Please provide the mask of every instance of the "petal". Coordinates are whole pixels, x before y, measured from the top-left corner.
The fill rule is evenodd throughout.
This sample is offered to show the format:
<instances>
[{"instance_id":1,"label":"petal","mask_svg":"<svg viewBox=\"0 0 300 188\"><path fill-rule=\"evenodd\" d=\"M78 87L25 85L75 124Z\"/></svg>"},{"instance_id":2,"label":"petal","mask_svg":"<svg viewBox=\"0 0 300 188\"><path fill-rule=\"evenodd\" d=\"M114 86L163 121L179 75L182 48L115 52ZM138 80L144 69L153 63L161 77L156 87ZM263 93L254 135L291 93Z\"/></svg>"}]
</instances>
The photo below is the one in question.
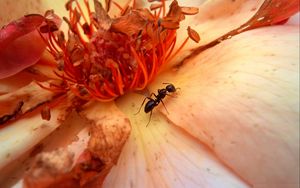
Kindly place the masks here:
<instances>
[{"instance_id":1,"label":"petal","mask_svg":"<svg viewBox=\"0 0 300 188\"><path fill-rule=\"evenodd\" d=\"M0 30L0 79L11 76L32 65L36 63L42 54L46 47L45 43L41 38L39 34L36 30L42 23L44 21L44 17L40 15L29 15L21 18L9 24Z\"/></svg>"},{"instance_id":2,"label":"petal","mask_svg":"<svg viewBox=\"0 0 300 188\"><path fill-rule=\"evenodd\" d=\"M32 83L19 89L14 92L3 95L0 96L0 106L3 106L0 110L0 125L2 125L23 115L34 110L44 104L54 100L55 99L61 96L61 93L56 93L40 88L36 83L32 82Z\"/></svg>"},{"instance_id":3,"label":"petal","mask_svg":"<svg viewBox=\"0 0 300 188\"><path fill-rule=\"evenodd\" d=\"M36 3L32 2L28 4L23 2L23 7L16 7L16 10L12 11L17 13L16 15L21 13L22 15L23 17L16 19L16 16L11 16L15 19L14 21L8 20L6 21L11 21L9 24L1 28L0 33L0 79L5 78L11 76L32 65L36 63L40 58L46 47L45 43L40 36L37 30L42 24L44 20L43 16L36 13L44 13L46 8L41 8L33 6L40 3ZM6 12L6 10L11 10L14 4L2 0L0 4L7 8L2 12L11 14L11 12ZM53 20L57 25L60 25L61 21L55 14ZM3 19L5 20L0 20L1 25L8 24L3 22L7 19ZM28 10L30 14L24 16ZM63 3L58 3L61 5ZM48 35L43 35L46 37Z\"/></svg>"},{"instance_id":4,"label":"petal","mask_svg":"<svg viewBox=\"0 0 300 188\"><path fill-rule=\"evenodd\" d=\"M292 26L274 26L274 27L259 29L247 32L234 37L204 52L192 59L178 71L161 78L155 82L173 82L179 89L177 98L169 98L165 105L170 113L166 115L170 120L210 147L217 155L221 159L237 173L255 187L293 187L299 185L299 72L299 28ZM153 88L161 88L157 83Z\"/></svg>"},{"instance_id":5,"label":"petal","mask_svg":"<svg viewBox=\"0 0 300 188\"><path fill-rule=\"evenodd\" d=\"M0 95L6 94L17 90L18 89L27 85L31 82L33 81L30 73L26 72L21 72L15 75L16 76L6 78L4 79L0 79ZM22 82L19 81L22 80Z\"/></svg>"},{"instance_id":6,"label":"petal","mask_svg":"<svg viewBox=\"0 0 300 188\"><path fill-rule=\"evenodd\" d=\"M238 28L250 20L255 17L258 24L266 25L275 24L284 20L288 18L299 11L299 1L293 0L286 4L281 1L277 0L270 0L248 1L247 0L231 1L218 0L216 1L207 1L200 7L198 16L195 18L191 24L194 24L194 28L199 32L202 39L202 44L207 43L233 30Z\"/></svg>"},{"instance_id":7,"label":"petal","mask_svg":"<svg viewBox=\"0 0 300 188\"><path fill-rule=\"evenodd\" d=\"M89 150L103 161L103 163L110 165L116 162L120 154L122 148L129 136L131 128L130 123L127 117L117 108L113 102L109 103L101 103L93 101L85 106L80 114L90 122L92 126L90 131L91 137L89 141Z\"/></svg>"},{"instance_id":8,"label":"petal","mask_svg":"<svg viewBox=\"0 0 300 188\"><path fill-rule=\"evenodd\" d=\"M238 34L245 31L256 28L266 26L283 23L291 16L299 11L299 1L297 0L290 1L286 3L280 0L269 0L249 1L245 0L231 1L218 0L216 1L207 1L199 7L199 11L198 16L188 18L188 21L183 24L181 28L187 28L188 24L199 33L201 38L200 43L200 48L197 43L190 42L185 47L180 53L172 64L183 60L192 53L198 53L217 44ZM180 44L186 39L185 31L181 30L178 34L178 44Z\"/></svg>"},{"instance_id":9,"label":"petal","mask_svg":"<svg viewBox=\"0 0 300 188\"><path fill-rule=\"evenodd\" d=\"M77 113L71 113L68 117L64 123L63 123L50 134L42 140L37 140L40 142L32 148L30 150L13 161L0 170L0 178L1 186L6 187L10 187L21 188L23 183L22 179L24 175L32 165L36 155L41 152L50 152L55 150L58 148L66 148L74 154L74 161L76 161L82 152L87 148L87 144L90 137L89 134L89 126L88 122L79 117Z\"/></svg>"},{"instance_id":10,"label":"petal","mask_svg":"<svg viewBox=\"0 0 300 188\"><path fill-rule=\"evenodd\" d=\"M171 126L163 117L154 111L148 128L146 125L149 119L149 114L141 113L134 115L140 106L144 97L141 95L136 95L132 94L125 97L118 101L117 104L131 120L132 126L132 130L131 135L122 152L117 164L112 170L104 182L104 187L157 187L207 187L211 188L218 187L249 187L232 173L217 159L213 156L207 148L181 130Z\"/></svg>"},{"instance_id":11,"label":"petal","mask_svg":"<svg viewBox=\"0 0 300 188\"><path fill-rule=\"evenodd\" d=\"M19 157L27 151L32 148L37 144L44 138L58 127L64 119L68 113L66 111L69 105L62 105L58 107L51 110L51 114L52 118L48 121L42 120L40 114L39 110L35 111L30 114L26 115L24 118L10 124L2 128L0 132L0 148L1 146L0 155L0 169L4 168L3 167Z\"/></svg>"},{"instance_id":12,"label":"petal","mask_svg":"<svg viewBox=\"0 0 300 188\"><path fill-rule=\"evenodd\" d=\"M298 11L298 13L291 17L286 24L289 25L298 25L299 27L300 23L300 14Z\"/></svg>"}]
</instances>

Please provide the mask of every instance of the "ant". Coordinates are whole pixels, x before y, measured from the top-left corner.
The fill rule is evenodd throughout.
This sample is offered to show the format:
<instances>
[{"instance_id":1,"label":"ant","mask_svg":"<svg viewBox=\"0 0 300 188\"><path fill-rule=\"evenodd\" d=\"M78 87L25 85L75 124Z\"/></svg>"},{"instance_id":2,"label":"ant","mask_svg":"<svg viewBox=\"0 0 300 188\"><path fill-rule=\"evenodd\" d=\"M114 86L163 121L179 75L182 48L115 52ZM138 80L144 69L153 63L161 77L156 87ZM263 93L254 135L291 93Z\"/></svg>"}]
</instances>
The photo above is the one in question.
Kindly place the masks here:
<instances>
[{"instance_id":1,"label":"ant","mask_svg":"<svg viewBox=\"0 0 300 188\"><path fill-rule=\"evenodd\" d=\"M146 97L143 101L141 106L136 114L138 114L140 111L142 107L145 102L146 99L150 100L146 103L146 104L144 108L144 112L147 113L151 112L150 113L150 117L148 122L146 126L146 128L149 124L151 119L153 109L161 102L168 113L168 112L163 101L163 100L167 94L168 96L170 92L171 93L177 92L175 91L178 89L180 88L175 88L175 86L173 84L169 83L162 83L164 84L168 84L165 88L161 89L158 89L158 94L156 95L155 93L151 93L150 97ZM155 98L151 98L151 97L153 94Z\"/></svg>"}]
</instances>

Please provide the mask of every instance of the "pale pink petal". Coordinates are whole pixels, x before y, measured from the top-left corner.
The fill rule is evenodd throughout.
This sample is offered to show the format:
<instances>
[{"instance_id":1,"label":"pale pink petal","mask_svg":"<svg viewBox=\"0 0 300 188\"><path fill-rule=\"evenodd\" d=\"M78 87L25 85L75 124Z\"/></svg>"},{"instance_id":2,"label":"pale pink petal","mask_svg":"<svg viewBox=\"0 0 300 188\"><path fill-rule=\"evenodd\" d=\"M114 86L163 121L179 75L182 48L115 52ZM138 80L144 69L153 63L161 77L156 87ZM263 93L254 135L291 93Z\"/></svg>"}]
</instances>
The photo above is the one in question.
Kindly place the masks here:
<instances>
[{"instance_id":1,"label":"pale pink petal","mask_svg":"<svg viewBox=\"0 0 300 188\"><path fill-rule=\"evenodd\" d=\"M104 182L104 188L135 187L140 187L147 188L158 187L187 188L198 187L217 188L221 187L226 188L239 187L243 188L248 186L220 162L209 150L196 140L181 130L172 126L163 118L161 114L154 112L150 124L146 127L150 115L143 112L135 115L144 97L143 95L130 94L116 102L119 107L130 119L132 127L132 131L130 137L123 150L116 166L112 170Z\"/></svg>"},{"instance_id":2,"label":"pale pink petal","mask_svg":"<svg viewBox=\"0 0 300 188\"><path fill-rule=\"evenodd\" d=\"M202 38L202 44L209 42L225 34L230 31L238 28L250 20L254 17L257 20L253 20L252 24L256 25L268 25L275 24L279 22L288 18L299 11L299 1L294 0L292 1L266 0L260 0L254 1L244 0L230 1L218 0L216 1L207 1L200 7L198 16L194 20L195 29L199 32ZM254 21L258 23L254 24Z\"/></svg>"},{"instance_id":3,"label":"pale pink petal","mask_svg":"<svg viewBox=\"0 0 300 188\"><path fill-rule=\"evenodd\" d=\"M287 25L298 25L299 27L300 23L300 14L298 11L298 13L294 15L290 18L286 24Z\"/></svg>"},{"instance_id":4,"label":"pale pink petal","mask_svg":"<svg viewBox=\"0 0 300 188\"><path fill-rule=\"evenodd\" d=\"M162 77L152 87L152 91L164 87L161 82L172 82L179 88L177 97L168 97L165 103L169 113L168 115L162 107L161 111L174 123L210 147L218 157L244 179L255 187L299 187L299 28L294 26L276 26L268 28L258 29L238 35L204 52L190 60L178 71Z\"/></svg>"},{"instance_id":5,"label":"pale pink petal","mask_svg":"<svg viewBox=\"0 0 300 188\"><path fill-rule=\"evenodd\" d=\"M299 1L297 0L290 1L274 0L255 0L257 1L245 0L228 1L226 0L217 0L215 1L207 1L200 6L199 7L199 13L194 17L188 17L181 27L180 32L178 35L178 44L180 44L184 41L186 37L184 29L190 26L198 32L201 38L200 45L191 41L185 46L185 50L181 51L174 62L172 64L182 61L187 56L191 53L199 53L202 49L211 47L235 35L250 29L282 23L285 23L289 17L293 15L299 11ZM196 47L196 50L191 50Z\"/></svg>"}]
</instances>

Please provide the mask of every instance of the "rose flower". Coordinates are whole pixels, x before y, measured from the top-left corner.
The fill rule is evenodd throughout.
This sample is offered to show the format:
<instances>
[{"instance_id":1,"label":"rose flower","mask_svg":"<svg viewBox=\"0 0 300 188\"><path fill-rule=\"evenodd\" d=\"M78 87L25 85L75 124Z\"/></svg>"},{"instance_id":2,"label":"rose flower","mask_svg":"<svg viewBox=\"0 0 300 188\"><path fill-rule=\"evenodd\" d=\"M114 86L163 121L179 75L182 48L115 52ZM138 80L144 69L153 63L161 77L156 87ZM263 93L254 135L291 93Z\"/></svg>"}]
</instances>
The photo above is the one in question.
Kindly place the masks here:
<instances>
[{"instance_id":1,"label":"rose flower","mask_svg":"<svg viewBox=\"0 0 300 188\"><path fill-rule=\"evenodd\" d=\"M16 4L6 0L2 0L0 18L0 127L0 187L36 187L40 188L61 187L205 187L213 188L226 187L299 187L299 1L262 0L258 1L243 0L229 1L181 1L177 0L119 1L78 0L60 1L20 1Z\"/></svg>"}]
</instances>

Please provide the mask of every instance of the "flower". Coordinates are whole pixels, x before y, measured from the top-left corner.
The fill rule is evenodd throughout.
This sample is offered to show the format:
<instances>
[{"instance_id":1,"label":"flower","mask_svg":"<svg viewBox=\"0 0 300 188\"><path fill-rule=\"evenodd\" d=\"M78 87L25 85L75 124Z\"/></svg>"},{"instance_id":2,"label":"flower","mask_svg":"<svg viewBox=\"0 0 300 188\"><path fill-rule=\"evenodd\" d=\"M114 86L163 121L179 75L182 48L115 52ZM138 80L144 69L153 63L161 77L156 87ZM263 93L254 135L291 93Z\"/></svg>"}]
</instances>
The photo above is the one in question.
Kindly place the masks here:
<instances>
[{"instance_id":1,"label":"flower","mask_svg":"<svg viewBox=\"0 0 300 188\"><path fill-rule=\"evenodd\" d=\"M10 98L18 96L24 104L14 100L12 111L22 112L32 106L39 105L39 99L56 100L55 107L51 107L51 121L40 121L39 111L35 111L2 128L0 134L2 151L1 156L2 177L9 177L5 172L18 162L20 156L38 143L42 143L35 151L44 147L43 151L51 151L59 146L63 146L74 152L76 159L83 152L89 139L87 124L91 124L91 138L89 142L89 149L106 164L112 164L110 171L101 169L105 175L109 172L104 181L103 187L251 187L298 187L299 181L299 24L288 22L282 26L282 22L298 11L299 2L293 1L288 4L276 0L263 2L243 1L190 2L186 6L199 7L199 14L195 17L187 18L186 23L200 33L201 39L200 44L189 43L165 68L148 87L153 92L164 87L163 82L171 83L180 88L175 96L166 97L164 101L167 111L161 106L154 109L150 124L146 127L149 115L141 113L134 115L143 100L143 96L135 93L128 93L114 102L104 103L94 101L78 110L80 115L86 119L80 119L75 112L59 130L54 131L65 117L69 105L57 105L70 99L52 95L44 89L33 99L27 99L29 94L39 89L32 87L26 91L8 94ZM89 175L93 176L103 165L91 157L88 152L78 158L82 161L92 161L89 166L99 166L92 169ZM48 155L56 155L50 152L36 158L61 170L60 163L46 160ZM178 36L178 42L185 40L182 33L186 33L183 21ZM69 159L67 154L57 151L60 160ZM112 167L116 161L107 161L103 159L113 159L121 152L116 166ZM68 173L70 164L62 164ZM273 25L268 27L253 29L264 25ZM95 183L102 183L102 175ZM41 141L46 136L53 131L52 135ZM82 180L90 180L88 176ZM74 134L79 138L74 140Z\"/></svg>"}]
</instances>

